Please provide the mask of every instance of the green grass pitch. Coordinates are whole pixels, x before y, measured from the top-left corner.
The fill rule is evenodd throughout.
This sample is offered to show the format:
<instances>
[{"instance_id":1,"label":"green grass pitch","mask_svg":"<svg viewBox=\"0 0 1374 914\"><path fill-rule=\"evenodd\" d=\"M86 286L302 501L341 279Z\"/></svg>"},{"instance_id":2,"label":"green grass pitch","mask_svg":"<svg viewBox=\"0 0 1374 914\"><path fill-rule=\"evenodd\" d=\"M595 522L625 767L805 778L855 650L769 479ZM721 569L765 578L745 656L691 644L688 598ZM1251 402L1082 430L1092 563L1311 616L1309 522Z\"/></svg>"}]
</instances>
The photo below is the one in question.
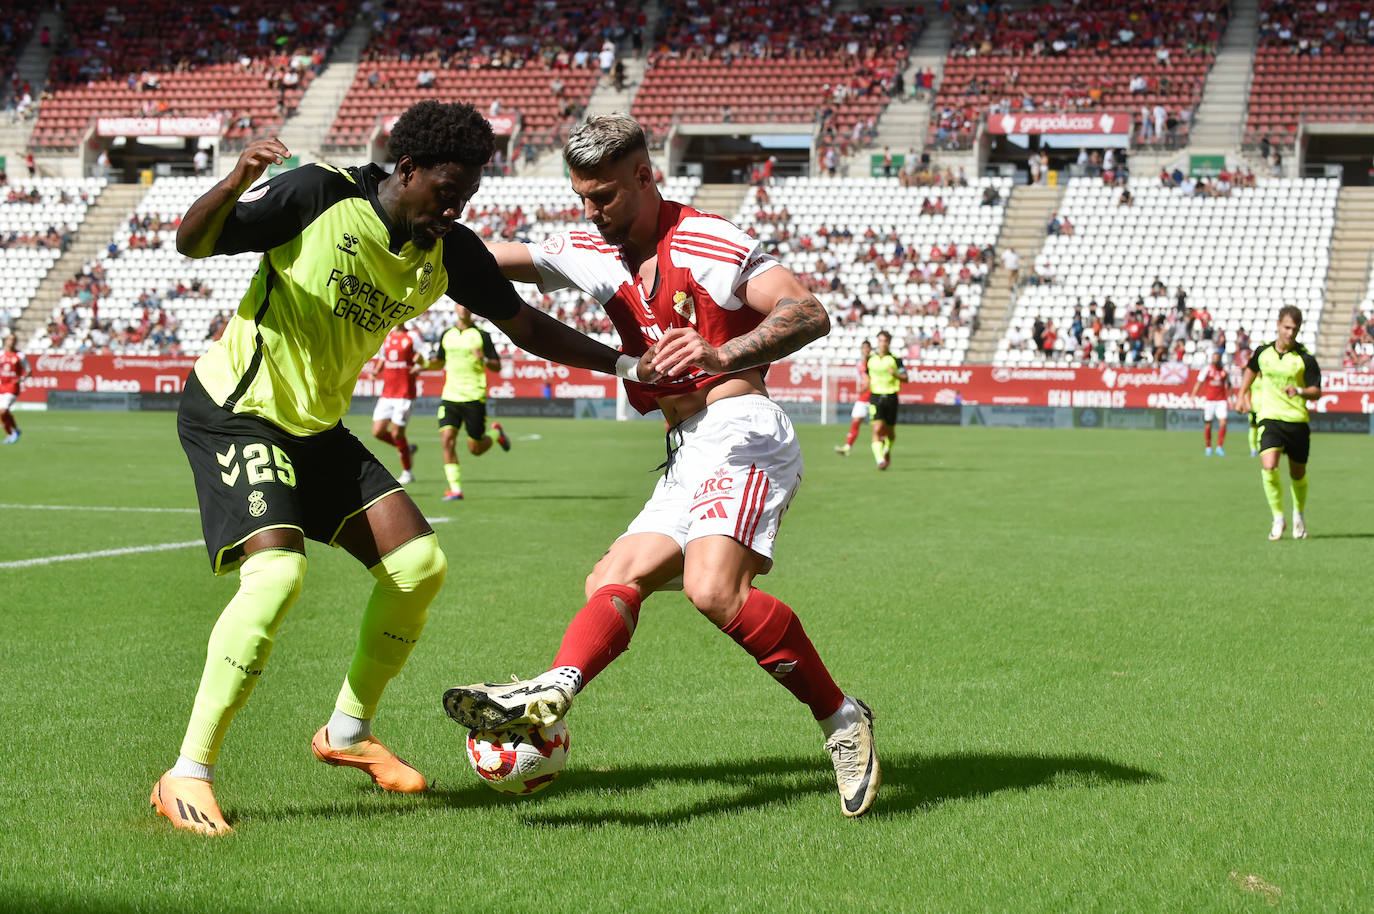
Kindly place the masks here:
<instances>
[{"instance_id":1,"label":"green grass pitch","mask_svg":"<svg viewBox=\"0 0 1374 914\"><path fill-rule=\"evenodd\" d=\"M419 419L416 499L437 525L451 568L418 649L383 701L376 732L437 782L423 797L386 796L358 772L319 765L307 744L332 709L372 578L341 552L312 544L305 591L281 628L267 673L230 731L218 770L217 795L238 834L216 842L174 832L147 808L149 788L177 754L211 626L236 584L209 574L200 537L191 482L170 414L23 413L23 442L0 450L0 735L0 911L1045 911L1366 911L1374 909L1374 639L1368 571L1374 526L1368 495L1369 437L1318 435L1313 446L1309 541L1271 543L1257 466L1234 428L1228 457L1205 459L1197 433L901 427L892 469L879 474L861 443L847 459L832 452L844 429L801 426L808 474L780 535L778 566L762 585L795 607L840 684L874 706L886 783L869 817L843 819L819 733L806 712L674 592L648 600L631 650L588 688L571 712L572 756L562 779L536 798L508 800L477 782L438 700L445 686L543 670L582 595L583 575L646 499L663 452L659 424L509 419L515 449L464 460L465 502L444 504L436 432ZM162 550L18 567L21 560L160 545Z\"/></svg>"}]
</instances>

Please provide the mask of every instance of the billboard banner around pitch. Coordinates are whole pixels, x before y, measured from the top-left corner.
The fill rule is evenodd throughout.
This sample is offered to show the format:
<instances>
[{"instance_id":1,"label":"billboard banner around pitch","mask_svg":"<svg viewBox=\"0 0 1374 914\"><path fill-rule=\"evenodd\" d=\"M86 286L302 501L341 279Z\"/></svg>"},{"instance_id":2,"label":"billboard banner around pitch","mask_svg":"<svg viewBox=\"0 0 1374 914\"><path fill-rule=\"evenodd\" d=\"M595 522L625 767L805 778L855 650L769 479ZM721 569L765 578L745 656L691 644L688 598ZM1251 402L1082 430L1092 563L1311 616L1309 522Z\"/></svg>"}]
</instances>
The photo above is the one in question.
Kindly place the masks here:
<instances>
[{"instance_id":1,"label":"billboard banner around pitch","mask_svg":"<svg viewBox=\"0 0 1374 914\"><path fill-rule=\"evenodd\" d=\"M1132 115L1127 112L1092 111L1083 112L1003 114L989 113L985 127L988 133L1013 135L1076 134L1130 135L1132 127Z\"/></svg>"},{"instance_id":2,"label":"billboard banner around pitch","mask_svg":"<svg viewBox=\"0 0 1374 914\"><path fill-rule=\"evenodd\" d=\"M1078 411L1078 423L1111 427L1105 411L1146 409L1198 410L1202 402L1190 394L1197 375L1176 362L1140 369L1111 367L1067 368L1048 363L1016 368L984 366L927 366L912 362L907 365L910 380L901 387L901 404L1069 407ZM195 360L185 356L130 356L75 354L28 355L32 377L24 380L20 401L43 404L49 391L92 393L178 393ZM493 400L514 399L616 400L619 380L612 376L532 358L504 358L499 372L489 374L488 396ZM849 406L858 398L854 367L780 362L770 367L766 380L772 397L785 403L830 404L847 418ZM1338 413L1374 414L1374 372L1328 371L1323 373L1323 395L1310 406L1315 414ZM438 397L442 394L443 372L427 371L419 376L419 397ZM355 388L355 396L374 397L381 393L381 381L365 372Z\"/></svg>"}]
</instances>

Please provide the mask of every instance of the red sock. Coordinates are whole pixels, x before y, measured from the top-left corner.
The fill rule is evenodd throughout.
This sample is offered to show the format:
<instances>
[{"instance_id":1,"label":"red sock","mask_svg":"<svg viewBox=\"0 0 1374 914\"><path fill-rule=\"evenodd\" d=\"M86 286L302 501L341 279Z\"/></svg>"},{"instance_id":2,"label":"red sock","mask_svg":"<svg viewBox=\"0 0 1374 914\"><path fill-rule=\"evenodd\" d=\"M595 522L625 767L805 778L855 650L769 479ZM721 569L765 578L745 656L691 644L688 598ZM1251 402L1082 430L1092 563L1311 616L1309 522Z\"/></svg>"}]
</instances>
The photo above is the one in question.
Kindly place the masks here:
<instances>
[{"instance_id":1,"label":"red sock","mask_svg":"<svg viewBox=\"0 0 1374 914\"><path fill-rule=\"evenodd\" d=\"M4 431L7 433L11 433L16 426L11 413L6 411L0 415L0 420L3 424Z\"/></svg>"},{"instance_id":2,"label":"red sock","mask_svg":"<svg viewBox=\"0 0 1374 914\"><path fill-rule=\"evenodd\" d=\"M552 667L574 666L582 672L584 687L616 658L628 648L640 612L641 598L637 590L625 585L605 585L597 590L569 624ZM623 602L630 616L629 622L612 601L613 596Z\"/></svg>"},{"instance_id":3,"label":"red sock","mask_svg":"<svg viewBox=\"0 0 1374 914\"><path fill-rule=\"evenodd\" d=\"M1206 447L1211 447L1211 425L1204 426L1204 442Z\"/></svg>"},{"instance_id":4,"label":"red sock","mask_svg":"<svg viewBox=\"0 0 1374 914\"><path fill-rule=\"evenodd\" d=\"M1220 424L1218 428L1218 447L1224 446L1224 442L1226 431L1226 425Z\"/></svg>"},{"instance_id":5,"label":"red sock","mask_svg":"<svg viewBox=\"0 0 1374 914\"><path fill-rule=\"evenodd\" d=\"M835 713L843 702L844 694L834 682L794 612L785 603L752 587L749 596L738 613L722 630L743 647L768 672L810 709L815 719L821 720Z\"/></svg>"},{"instance_id":6,"label":"red sock","mask_svg":"<svg viewBox=\"0 0 1374 914\"><path fill-rule=\"evenodd\" d=\"M400 455L401 466L403 470L408 470L412 469L411 455L408 441L404 432L398 430L393 437L393 441Z\"/></svg>"},{"instance_id":7,"label":"red sock","mask_svg":"<svg viewBox=\"0 0 1374 914\"><path fill-rule=\"evenodd\" d=\"M374 437L381 442L394 445L395 441L389 429L383 429L382 431L375 433Z\"/></svg>"},{"instance_id":8,"label":"red sock","mask_svg":"<svg viewBox=\"0 0 1374 914\"><path fill-rule=\"evenodd\" d=\"M861 419L853 419L845 441L846 447L852 446L858 435L862 421Z\"/></svg>"}]
</instances>

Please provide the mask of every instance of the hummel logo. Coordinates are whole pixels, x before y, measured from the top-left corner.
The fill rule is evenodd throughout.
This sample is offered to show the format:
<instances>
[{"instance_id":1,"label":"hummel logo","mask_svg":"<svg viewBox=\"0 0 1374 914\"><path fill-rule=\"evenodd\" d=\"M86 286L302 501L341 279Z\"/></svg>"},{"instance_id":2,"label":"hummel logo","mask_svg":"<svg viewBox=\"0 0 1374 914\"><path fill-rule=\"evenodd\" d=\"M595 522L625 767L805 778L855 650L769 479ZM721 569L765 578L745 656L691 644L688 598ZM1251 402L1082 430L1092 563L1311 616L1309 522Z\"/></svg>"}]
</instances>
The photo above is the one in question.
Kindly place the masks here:
<instances>
[{"instance_id":1,"label":"hummel logo","mask_svg":"<svg viewBox=\"0 0 1374 914\"><path fill-rule=\"evenodd\" d=\"M216 452L216 456L217 460L222 467L228 467L233 464L232 470L228 472L222 472L221 477L224 484L230 487L234 486L238 478L240 471L240 466L235 462L236 450L236 445L231 445L229 449L223 454Z\"/></svg>"},{"instance_id":2,"label":"hummel logo","mask_svg":"<svg viewBox=\"0 0 1374 914\"><path fill-rule=\"evenodd\" d=\"M342 245L336 245L337 249L355 257L358 252L352 249L361 242L358 237L349 233L342 234Z\"/></svg>"}]
</instances>

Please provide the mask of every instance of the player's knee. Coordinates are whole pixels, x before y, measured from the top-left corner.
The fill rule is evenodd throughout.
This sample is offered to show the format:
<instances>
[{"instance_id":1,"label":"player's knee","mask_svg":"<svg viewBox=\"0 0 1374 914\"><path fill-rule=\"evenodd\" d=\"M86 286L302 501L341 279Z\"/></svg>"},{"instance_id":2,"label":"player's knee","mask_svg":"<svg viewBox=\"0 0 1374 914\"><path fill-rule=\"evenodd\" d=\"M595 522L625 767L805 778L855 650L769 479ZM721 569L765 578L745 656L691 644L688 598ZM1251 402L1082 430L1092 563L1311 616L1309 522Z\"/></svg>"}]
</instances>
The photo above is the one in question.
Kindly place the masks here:
<instances>
[{"instance_id":1,"label":"player's knee","mask_svg":"<svg viewBox=\"0 0 1374 914\"><path fill-rule=\"evenodd\" d=\"M429 533L410 540L385 556L370 570L382 585L400 593L417 595L425 599L426 604L438 591L445 580L448 566L446 556L439 544L435 534Z\"/></svg>"},{"instance_id":2,"label":"player's knee","mask_svg":"<svg viewBox=\"0 0 1374 914\"><path fill-rule=\"evenodd\" d=\"M240 590L283 603L290 603L300 594L307 566L306 555L286 549L264 549L247 556L240 564Z\"/></svg>"},{"instance_id":3,"label":"player's knee","mask_svg":"<svg viewBox=\"0 0 1374 914\"><path fill-rule=\"evenodd\" d=\"M738 613L748 595L748 587L742 592L735 582L711 575L685 575L683 579L683 592L692 604L704 615L718 626L723 626Z\"/></svg>"}]
</instances>

